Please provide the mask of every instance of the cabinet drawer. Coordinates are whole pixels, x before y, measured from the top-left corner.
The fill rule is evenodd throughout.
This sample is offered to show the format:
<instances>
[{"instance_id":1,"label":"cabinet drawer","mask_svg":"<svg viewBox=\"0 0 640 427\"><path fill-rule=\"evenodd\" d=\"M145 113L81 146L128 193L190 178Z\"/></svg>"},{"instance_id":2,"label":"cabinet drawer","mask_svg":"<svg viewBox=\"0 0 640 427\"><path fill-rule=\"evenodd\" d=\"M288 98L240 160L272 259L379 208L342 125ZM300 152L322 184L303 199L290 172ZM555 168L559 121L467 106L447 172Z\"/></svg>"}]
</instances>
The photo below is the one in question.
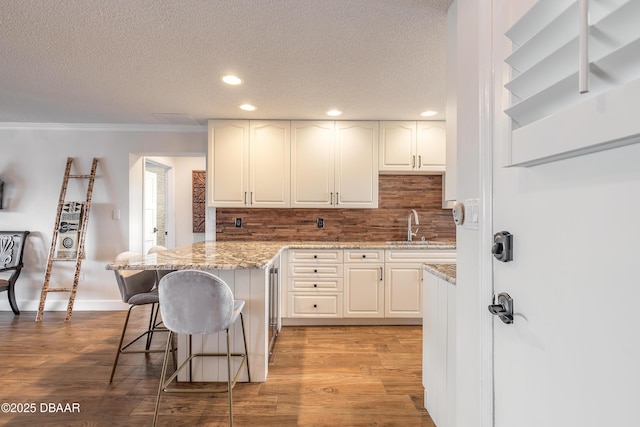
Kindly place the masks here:
<instances>
[{"instance_id":1,"label":"cabinet drawer","mask_svg":"<svg viewBox=\"0 0 640 427\"><path fill-rule=\"evenodd\" d=\"M431 250L424 249L422 250L385 250L385 262L417 262L421 263L426 262L454 263L456 260L456 250L441 250L437 249Z\"/></svg>"},{"instance_id":2,"label":"cabinet drawer","mask_svg":"<svg viewBox=\"0 0 640 427\"><path fill-rule=\"evenodd\" d=\"M289 293L289 317L330 317L337 318L341 317L342 311L342 294L337 293L331 294L314 295L295 293Z\"/></svg>"},{"instance_id":3,"label":"cabinet drawer","mask_svg":"<svg viewBox=\"0 0 640 427\"><path fill-rule=\"evenodd\" d=\"M342 277L343 273L343 264L335 265L330 265L320 264L316 265L300 264L289 264L289 277L304 277L321 278Z\"/></svg>"},{"instance_id":4,"label":"cabinet drawer","mask_svg":"<svg viewBox=\"0 0 640 427\"><path fill-rule=\"evenodd\" d=\"M343 263L343 250L289 250L289 262L303 262L308 263L312 262L317 263Z\"/></svg>"},{"instance_id":5,"label":"cabinet drawer","mask_svg":"<svg viewBox=\"0 0 640 427\"><path fill-rule=\"evenodd\" d=\"M360 249L356 250L344 250L344 262L384 262L384 250L364 249Z\"/></svg>"},{"instance_id":6,"label":"cabinet drawer","mask_svg":"<svg viewBox=\"0 0 640 427\"><path fill-rule=\"evenodd\" d=\"M288 291L312 291L327 292L325 291L334 292L342 292L343 286L343 278L327 279L320 279L298 278L290 278L288 282Z\"/></svg>"}]
</instances>

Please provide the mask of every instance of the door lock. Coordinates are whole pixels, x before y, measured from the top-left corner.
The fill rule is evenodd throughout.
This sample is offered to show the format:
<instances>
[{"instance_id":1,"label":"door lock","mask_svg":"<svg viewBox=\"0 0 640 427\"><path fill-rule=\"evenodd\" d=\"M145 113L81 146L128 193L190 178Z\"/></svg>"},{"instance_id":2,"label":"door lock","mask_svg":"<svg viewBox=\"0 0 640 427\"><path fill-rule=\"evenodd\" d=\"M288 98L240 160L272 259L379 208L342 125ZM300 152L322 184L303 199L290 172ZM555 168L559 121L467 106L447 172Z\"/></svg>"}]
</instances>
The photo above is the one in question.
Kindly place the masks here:
<instances>
[{"instance_id":1,"label":"door lock","mask_svg":"<svg viewBox=\"0 0 640 427\"><path fill-rule=\"evenodd\" d=\"M497 315L504 323L509 324L513 324L513 299L506 293L500 293L498 296L498 304L495 303L495 295L494 295L492 304L488 306L489 311L494 315Z\"/></svg>"},{"instance_id":2,"label":"door lock","mask_svg":"<svg viewBox=\"0 0 640 427\"><path fill-rule=\"evenodd\" d=\"M494 242L492 248L492 252L497 260L504 262L513 261L513 238L512 234L506 231L502 231L494 234Z\"/></svg>"}]
</instances>

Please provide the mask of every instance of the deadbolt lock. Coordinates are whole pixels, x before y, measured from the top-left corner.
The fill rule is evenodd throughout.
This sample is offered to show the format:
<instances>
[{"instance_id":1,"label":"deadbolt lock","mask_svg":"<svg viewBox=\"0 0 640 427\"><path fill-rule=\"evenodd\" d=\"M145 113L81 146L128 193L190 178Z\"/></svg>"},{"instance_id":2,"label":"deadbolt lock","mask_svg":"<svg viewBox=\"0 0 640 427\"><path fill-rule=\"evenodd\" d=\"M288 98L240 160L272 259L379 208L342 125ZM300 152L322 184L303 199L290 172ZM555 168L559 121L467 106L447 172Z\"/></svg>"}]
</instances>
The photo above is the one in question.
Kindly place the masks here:
<instances>
[{"instance_id":1,"label":"deadbolt lock","mask_svg":"<svg viewBox=\"0 0 640 427\"><path fill-rule=\"evenodd\" d=\"M508 231L502 231L494 234L494 242L492 248L492 252L495 258L500 261L504 262L513 261L513 236Z\"/></svg>"}]
</instances>

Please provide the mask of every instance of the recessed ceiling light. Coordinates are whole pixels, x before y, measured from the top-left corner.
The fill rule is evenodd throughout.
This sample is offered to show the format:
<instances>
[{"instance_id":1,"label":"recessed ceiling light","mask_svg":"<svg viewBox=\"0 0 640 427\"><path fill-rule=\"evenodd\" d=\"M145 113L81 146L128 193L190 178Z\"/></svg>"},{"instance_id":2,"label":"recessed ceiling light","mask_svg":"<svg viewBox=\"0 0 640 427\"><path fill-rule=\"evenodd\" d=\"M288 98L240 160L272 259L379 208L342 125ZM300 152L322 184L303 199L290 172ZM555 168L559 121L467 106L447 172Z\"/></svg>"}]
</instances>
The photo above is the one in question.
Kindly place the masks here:
<instances>
[{"instance_id":1,"label":"recessed ceiling light","mask_svg":"<svg viewBox=\"0 0 640 427\"><path fill-rule=\"evenodd\" d=\"M342 111L336 110L337 109L333 109L331 110L326 112L327 115L332 116L338 116L342 115Z\"/></svg>"},{"instance_id":2,"label":"recessed ceiling light","mask_svg":"<svg viewBox=\"0 0 640 427\"><path fill-rule=\"evenodd\" d=\"M256 107L252 105L248 104L243 104L239 107L243 110L248 111L252 111L256 110Z\"/></svg>"},{"instance_id":3,"label":"recessed ceiling light","mask_svg":"<svg viewBox=\"0 0 640 427\"><path fill-rule=\"evenodd\" d=\"M423 117L430 117L434 116L439 113L437 111L429 110L427 111L425 111L420 114Z\"/></svg>"},{"instance_id":4,"label":"recessed ceiling light","mask_svg":"<svg viewBox=\"0 0 640 427\"><path fill-rule=\"evenodd\" d=\"M242 83L242 80L238 77L234 75L226 75L222 77L222 81L227 84L232 85L238 85Z\"/></svg>"}]
</instances>

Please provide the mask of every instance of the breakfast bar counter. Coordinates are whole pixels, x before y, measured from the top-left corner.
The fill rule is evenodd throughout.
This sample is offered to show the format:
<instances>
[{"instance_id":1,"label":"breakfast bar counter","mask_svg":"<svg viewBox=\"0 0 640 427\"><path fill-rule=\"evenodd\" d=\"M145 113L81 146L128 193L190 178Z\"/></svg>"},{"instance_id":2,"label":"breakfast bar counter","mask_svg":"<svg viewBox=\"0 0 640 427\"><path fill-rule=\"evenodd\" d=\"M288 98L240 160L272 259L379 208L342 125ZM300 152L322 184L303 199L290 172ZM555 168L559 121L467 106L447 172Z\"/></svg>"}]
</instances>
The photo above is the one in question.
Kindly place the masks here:
<instances>
[{"instance_id":1,"label":"breakfast bar counter","mask_svg":"<svg viewBox=\"0 0 640 427\"><path fill-rule=\"evenodd\" d=\"M456 249L455 243L422 241L408 242L336 242L332 241L320 242L315 241L311 242L228 242L207 241L146 255L141 257L107 265L107 270L175 270L186 269L209 270L262 269L267 269L277 256L287 249Z\"/></svg>"},{"instance_id":2,"label":"breakfast bar counter","mask_svg":"<svg viewBox=\"0 0 640 427\"><path fill-rule=\"evenodd\" d=\"M281 254L288 249L390 249L432 250L436 249L455 250L455 244L438 242L263 242L228 242L206 241L108 264L106 268L110 270L177 270L192 269L208 271L218 276L230 286L235 298L246 301L244 312L252 382L262 382L266 380L269 355L269 330L273 321L270 317L270 289L272 285L274 269L279 269ZM191 381L226 381L226 369L223 361L216 358L199 359L193 364ZM192 337L192 351L213 353L225 350L225 342L216 335ZM236 325L230 333L232 352L240 352L242 347L242 336L240 326ZM178 336L178 361L186 359L188 346L187 336ZM177 378L182 381L189 380L184 373ZM243 373L238 381L247 381L246 373Z\"/></svg>"}]
</instances>

